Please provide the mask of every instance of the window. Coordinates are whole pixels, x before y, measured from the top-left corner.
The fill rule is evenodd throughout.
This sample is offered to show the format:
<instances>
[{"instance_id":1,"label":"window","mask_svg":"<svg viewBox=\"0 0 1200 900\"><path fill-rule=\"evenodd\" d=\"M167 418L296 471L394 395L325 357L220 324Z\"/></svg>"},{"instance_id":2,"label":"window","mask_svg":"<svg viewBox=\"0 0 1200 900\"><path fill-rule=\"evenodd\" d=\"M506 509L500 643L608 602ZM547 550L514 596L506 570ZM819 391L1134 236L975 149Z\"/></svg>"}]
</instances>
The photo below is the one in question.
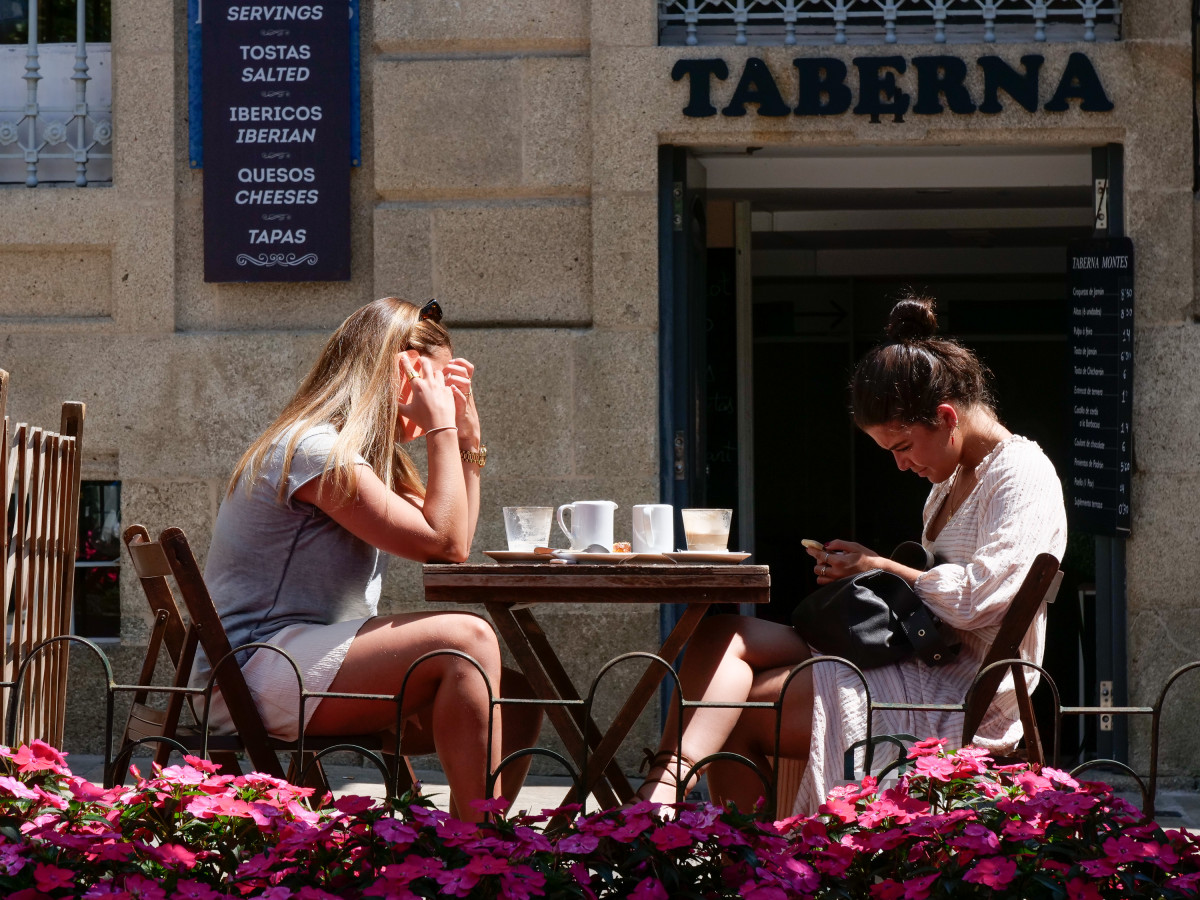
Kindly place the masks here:
<instances>
[{"instance_id":1,"label":"window","mask_svg":"<svg viewBox=\"0 0 1200 900\"><path fill-rule=\"evenodd\" d=\"M75 567L73 633L88 637L120 637L120 608L119 585L121 536L120 517L120 481L85 481L81 484L78 540Z\"/></svg>"},{"instance_id":2,"label":"window","mask_svg":"<svg viewBox=\"0 0 1200 900\"><path fill-rule=\"evenodd\" d=\"M111 0L36 0L32 5L37 17L31 15L31 0L0 0L0 183L34 185L64 181L79 186L112 181Z\"/></svg>"}]
</instances>

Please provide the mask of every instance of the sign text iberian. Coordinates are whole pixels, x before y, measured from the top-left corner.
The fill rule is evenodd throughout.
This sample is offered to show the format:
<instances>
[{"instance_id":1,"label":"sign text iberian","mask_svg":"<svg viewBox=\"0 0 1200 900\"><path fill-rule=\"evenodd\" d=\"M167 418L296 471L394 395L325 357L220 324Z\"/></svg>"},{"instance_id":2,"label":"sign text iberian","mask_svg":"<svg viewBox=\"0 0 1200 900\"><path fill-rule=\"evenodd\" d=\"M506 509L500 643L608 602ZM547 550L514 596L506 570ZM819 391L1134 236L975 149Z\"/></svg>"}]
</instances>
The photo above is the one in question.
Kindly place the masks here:
<instances>
[{"instance_id":1,"label":"sign text iberian","mask_svg":"<svg viewBox=\"0 0 1200 900\"><path fill-rule=\"evenodd\" d=\"M948 110L953 114L999 113L1013 103L1032 113L1041 111L1066 112L1074 100L1084 112L1108 112L1114 108L1089 58L1081 52L1071 53L1062 71L1043 75L1044 56L1024 55L1016 66L995 55L977 58L982 90L976 97L970 93L967 62L956 56L864 56L851 59L856 72L852 77L845 62L837 58L795 58L795 72L777 77L760 57L748 57L731 92L726 88L720 114L729 117L746 116L748 104L754 106L759 117L786 117L839 116L851 111L877 124L885 116L900 123L907 114L936 115ZM729 65L723 58L685 58L676 60L671 73L673 81L688 80L690 94L682 113L689 117L716 116L714 83L730 79ZM1043 86L1053 88L1043 95Z\"/></svg>"},{"instance_id":2,"label":"sign text iberian","mask_svg":"<svg viewBox=\"0 0 1200 900\"><path fill-rule=\"evenodd\" d=\"M212 282L348 280L350 276L349 151L350 66L348 0L264 0L259 4L222 0L210 0L204 7L202 42L203 73L205 281Z\"/></svg>"}]
</instances>

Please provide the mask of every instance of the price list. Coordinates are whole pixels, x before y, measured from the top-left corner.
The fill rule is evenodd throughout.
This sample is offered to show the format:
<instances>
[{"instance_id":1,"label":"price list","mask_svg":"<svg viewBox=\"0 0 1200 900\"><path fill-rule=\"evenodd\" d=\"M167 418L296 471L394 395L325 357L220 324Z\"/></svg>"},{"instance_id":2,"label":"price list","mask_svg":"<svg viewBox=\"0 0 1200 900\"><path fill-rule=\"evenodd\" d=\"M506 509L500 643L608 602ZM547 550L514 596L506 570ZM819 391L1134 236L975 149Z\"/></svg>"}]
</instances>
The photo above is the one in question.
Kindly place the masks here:
<instances>
[{"instance_id":1,"label":"price list","mask_svg":"<svg viewBox=\"0 0 1200 900\"><path fill-rule=\"evenodd\" d=\"M1071 436L1071 461L1068 496L1073 526L1098 535L1116 536L1130 533L1130 498L1132 451L1133 329L1133 246L1129 238L1076 241L1068 246L1068 276Z\"/></svg>"},{"instance_id":2,"label":"price list","mask_svg":"<svg viewBox=\"0 0 1200 900\"><path fill-rule=\"evenodd\" d=\"M350 81L349 0L273 0L261 3L211 0L203 5L202 40L205 282L348 280L350 276L349 150Z\"/></svg>"}]
</instances>

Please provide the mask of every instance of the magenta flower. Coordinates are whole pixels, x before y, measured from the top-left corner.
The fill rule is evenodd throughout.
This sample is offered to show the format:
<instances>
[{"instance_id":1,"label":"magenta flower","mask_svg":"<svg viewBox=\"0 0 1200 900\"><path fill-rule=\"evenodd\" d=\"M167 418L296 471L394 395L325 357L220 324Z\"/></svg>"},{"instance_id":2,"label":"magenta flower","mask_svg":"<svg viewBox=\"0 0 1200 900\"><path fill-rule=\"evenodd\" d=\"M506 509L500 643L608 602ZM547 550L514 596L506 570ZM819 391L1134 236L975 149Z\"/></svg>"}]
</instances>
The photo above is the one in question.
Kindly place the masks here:
<instances>
[{"instance_id":1,"label":"magenta flower","mask_svg":"<svg viewBox=\"0 0 1200 900\"><path fill-rule=\"evenodd\" d=\"M690 830L674 823L669 822L655 830L650 839L654 846L661 851L666 851L690 846L695 842Z\"/></svg>"},{"instance_id":2,"label":"magenta flower","mask_svg":"<svg viewBox=\"0 0 1200 900\"><path fill-rule=\"evenodd\" d=\"M600 843L600 838L593 834L573 834L560 839L557 844L557 852L566 855L587 855L596 850Z\"/></svg>"},{"instance_id":3,"label":"magenta flower","mask_svg":"<svg viewBox=\"0 0 1200 900\"><path fill-rule=\"evenodd\" d=\"M35 865L34 878L38 890L48 894L61 889L67 889L73 887L75 879L74 871L47 864L39 863Z\"/></svg>"},{"instance_id":4,"label":"magenta flower","mask_svg":"<svg viewBox=\"0 0 1200 900\"><path fill-rule=\"evenodd\" d=\"M172 896L172 900L224 900L227 896L202 883L190 880L181 880L177 883Z\"/></svg>"},{"instance_id":5,"label":"magenta flower","mask_svg":"<svg viewBox=\"0 0 1200 900\"><path fill-rule=\"evenodd\" d=\"M502 875L499 896L504 900L528 900L536 896L541 896L546 880L546 876L526 865L514 866Z\"/></svg>"},{"instance_id":6,"label":"magenta flower","mask_svg":"<svg viewBox=\"0 0 1200 900\"><path fill-rule=\"evenodd\" d=\"M158 883L141 875L133 874L126 877L124 884L125 891L135 900L165 900L166 892Z\"/></svg>"},{"instance_id":7,"label":"magenta flower","mask_svg":"<svg viewBox=\"0 0 1200 900\"><path fill-rule=\"evenodd\" d=\"M754 882L749 882L743 886L740 893L747 900L789 900L787 892L777 886L769 885L754 886Z\"/></svg>"},{"instance_id":8,"label":"magenta flower","mask_svg":"<svg viewBox=\"0 0 1200 900\"><path fill-rule=\"evenodd\" d=\"M982 857L963 877L964 881L985 885L997 890L1003 889L1012 881L1016 874L1016 863L1006 857Z\"/></svg>"},{"instance_id":9,"label":"magenta flower","mask_svg":"<svg viewBox=\"0 0 1200 900\"><path fill-rule=\"evenodd\" d=\"M653 877L648 877L641 881L629 895L629 900L669 900L669 896L661 881Z\"/></svg>"},{"instance_id":10,"label":"magenta flower","mask_svg":"<svg viewBox=\"0 0 1200 900\"><path fill-rule=\"evenodd\" d=\"M927 900L930 894L932 886L936 881L939 875L936 873L930 875L911 879L904 882L904 889L903 900Z\"/></svg>"},{"instance_id":11,"label":"magenta flower","mask_svg":"<svg viewBox=\"0 0 1200 900\"><path fill-rule=\"evenodd\" d=\"M1068 900L1102 900L1103 896L1094 882L1085 880L1078 878L1073 878L1067 882L1066 887Z\"/></svg>"},{"instance_id":12,"label":"magenta flower","mask_svg":"<svg viewBox=\"0 0 1200 900\"><path fill-rule=\"evenodd\" d=\"M389 817L380 819L374 822L372 828L381 838L395 845L399 845L397 849L402 849L410 845L418 840L418 832L412 826L397 819Z\"/></svg>"},{"instance_id":13,"label":"magenta flower","mask_svg":"<svg viewBox=\"0 0 1200 900\"><path fill-rule=\"evenodd\" d=\"M41 797L38 792L29 788L23 783L17 779L10 776L0 776L0 792L17 799L28 800L37 800Z\"/></svg>"}]
</instances>

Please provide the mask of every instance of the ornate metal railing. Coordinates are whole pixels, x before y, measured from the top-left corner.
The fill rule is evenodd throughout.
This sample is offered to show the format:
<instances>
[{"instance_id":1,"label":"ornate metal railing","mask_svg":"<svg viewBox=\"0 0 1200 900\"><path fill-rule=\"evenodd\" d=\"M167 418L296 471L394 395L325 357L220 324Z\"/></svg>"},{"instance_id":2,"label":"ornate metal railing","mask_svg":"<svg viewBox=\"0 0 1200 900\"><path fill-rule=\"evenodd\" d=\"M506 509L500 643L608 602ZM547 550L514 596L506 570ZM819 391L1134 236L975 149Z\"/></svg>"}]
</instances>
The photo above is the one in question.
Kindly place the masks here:
<instances>
[{"instance_id":1,"label":"ornate metal railing","mask_svg":"<svg viewBox=\"0 0 1200 900\"><path fill-rule=\"evenodd\" d=\"M658 0L660 45L779 44L976 43L980 42L1111 41L1120 40L1122 0Z\"/></svg>"},{"instance_id":2,"label":"ornate metal railing","mask_svg":"<svg viewBox=\"0 0 1200 900\"><path fill-rule=\"evenodd\" d=\"M39 0L28 0L28 14L20 33L25 43L0 45L0 183L22 183L33 188L41 183L66 182L79 186L112 180L112 139L111 44L88 41L88 0L75 0L74 43L41 43L39 39Z\"/></svg>"},{"instance_id":3,"label":"ornate metal railing","mask_svg":"<svg viewBox=\"0 0 1200 900\"><path fill-rule=\"evenodd\" d=\"M1182 677L1200 668L1200 660L1181 666L1169 675L1151 706L1062 706L1056 683L1042 667L1020 660L1001 660L977 674L971 690L993 669L1015 665L1036 668L1051 696L1051 736L1047 764L1060 767L1060 737L1065 717L1128 715L1149 718L1148 772L1144 776L1126 763L1109 759L1090 759L1074 766L1071 775L1100 768L1114 770L1133 779L1142 793L1144 814L1153 818L1158 784L1164 708L1169 692ZM114 722L117 695L147 691L147 685L116 683L111 663L100 647L84 637L64 635L45 640L32 649L10 682L0 682L0 692L7 692L5 719L14 743L20 740L16 722L30 688L26 681L32 660L64 641L86 652L103 672L105 723L103 760L106 784L113 784L119 769L140 746L167 744L180 753L197 752L175 739L159 737L143 738L116 748ZM775 702L684 701L676 690L673 701L679 721L688 708L735 708L773 710L775 715L775 759L779 758L783 700L792 683L803 671L819 664L836 664L856 672L863 685L866 708L870 711L906 708L952 712L964 711L964 704L897 704L872 700L868 683L857 666L839 657L817 656L792 668ZM635 652L621 655L606 663L593 681L584 699L549 701L496 697L487 684L491 699L490 720L503 705L559 705L570 708L584 722L591 722L598 688L608 673L625 662L638 661L661 667L668 683L679 686L678 674L669 662L651 653ZM875 748L888 745L899 748L914 736L874 734L869 713L864 734L846 753L846 779L868 774L884 775L903 765L903 758L875 761ZM588 788L600 773L589 772L587 760L576 761L545 747L530 747L510 752L488 776L489 789L498 779L502 770L523 756L536 755L552 760L573 783L575 799L587 811ZM398 730L403 720L401 712L409 677L415 669L436 656L458 656L474 664L487 683L482 666L459 650L429 652L412 663L396 695L356 694L307 691L296 668L300 689L298 719L303 724L305 704L321 699L366 699L396 704ZM398 758L393 756L390 765L378 751L350 743L326 745L309 757L308 768L332 752L352 751L380 770L389 798L399 796ZM703 766L718 759L738 762L755 770L763 783L767 815L773 815L778 771L761 771L750 759L723 751L695 761L692 769L678 773L680 784L687 784ZM149 686L150 693L189 695L207 700L214 687L212 678L205 688ZM198 722L203 740L199 755L208 756L208 713ZM306 740L302 724L296 744L296 755L304 754ZM297 767L299 783L305 783L309 769ZM242 648L235 648L215 668L233 659Z\"/></svg>"}]
</instances>

